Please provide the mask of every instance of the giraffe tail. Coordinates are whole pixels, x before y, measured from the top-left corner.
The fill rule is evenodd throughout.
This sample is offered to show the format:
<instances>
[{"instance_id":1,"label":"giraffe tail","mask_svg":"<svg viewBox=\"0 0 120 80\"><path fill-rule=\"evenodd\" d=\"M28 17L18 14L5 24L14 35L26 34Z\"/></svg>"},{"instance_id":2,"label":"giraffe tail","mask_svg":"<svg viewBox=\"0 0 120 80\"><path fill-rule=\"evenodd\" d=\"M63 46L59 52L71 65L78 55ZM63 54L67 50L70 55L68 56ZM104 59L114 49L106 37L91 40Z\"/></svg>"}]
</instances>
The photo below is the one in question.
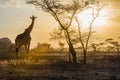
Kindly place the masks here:
<instances>
[{"instance_id":1,"label":"giraffe tail","mask_svg":"<svg viewBox=\"0 0 120 80\"><path fill-rule=\"evenodd\" d=\"M17 47L15 50L17 55L19 51Z\"/></svg>"},{"instance_id":2,"label":"giraffe tail","mask_svg":"<svg viewBox=\"0 0 120 80\"><path fill-rule=\"evenodd\" d=\"M15 56L16 54L17 64L18 66L18 57L19 49L17 48L15 49L16 53Z\"/></svg>"}]
</instances>

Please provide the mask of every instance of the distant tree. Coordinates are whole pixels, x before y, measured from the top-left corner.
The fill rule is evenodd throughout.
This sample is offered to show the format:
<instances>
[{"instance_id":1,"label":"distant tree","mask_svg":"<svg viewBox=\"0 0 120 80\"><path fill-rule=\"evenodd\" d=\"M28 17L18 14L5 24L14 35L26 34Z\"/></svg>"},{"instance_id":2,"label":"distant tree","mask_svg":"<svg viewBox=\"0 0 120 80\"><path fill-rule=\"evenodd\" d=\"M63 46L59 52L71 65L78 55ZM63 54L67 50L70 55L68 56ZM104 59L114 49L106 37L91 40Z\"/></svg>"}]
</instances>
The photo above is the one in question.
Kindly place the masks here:
<instances>
[{"instance_id":1,"label":"distant tree","mask_svg":"<svg viewBox=\"0 0 120 80\"><path fill-rule=\"evenodd\" d=\"M110 38L106 39L105 41L114 46L118 53L120 53L120 45L119 41L115 41L114 39ZM112 49L114 49L113 46Z\"/></svg>"},{"instance_id":2,"label":"distant tree","mask_svg":"<svg viewBox=\"0 0 120 80\"><path fill-rule=\"evenodd\" d=\"M102 42L98 43L99 47L98 45L98 50L99 52L102 47L103 49L103 47L105 44L105 42ZM103 51L104 50L102 50L102 51Z\"/></svg>"},{"instance_id":3,"label":"distant tree","mask_svg":"<svg viewBox=\"0 0 120 80\"><path fill-rule=\"evenodd\" d=\"M118 53L120 53L120 43L118 41L114 41L110 43L113 45L114 45Z\"/></svg>"},{"instance_id":4,"label":"distant tree","mask_svg":"<svg viewBox=\"0 0 120 80\"><path fill-rule=\"evenodd\" d=\"M64 43L60 41L59 42L60 50L63 51L64 49L65 43Z\"/></svg>"},{"instance_id":5,"label":"distant tree","mask_svg":"<svg viewBox=\"0 0 120 80\"><path fill-rule=\"evenodd\" d=\"M113 46L108 45L107 48L107 50L108 52L116 50L115 49L115 47Z\"/></svg>"},{"instance_id":6,"label":"distant tree","mask_svg":"<svg viewBox=\"0 0 120 80\"><path fill-rule=\"evenodd\" d=\"M88 28L88 32L86 33L88 33L86 39L84 39L82 38L82 34L80 22L77 16L77 15L76 13L75 19L77 23L79 36L79 42L81 43L83 51L84 59L84 63L88 62L87 61L87 56L86 58L87 54L88 46L92 33L93 29L92 31L93 27L93 25L95 21L99 15L100 11L103 9L104 5L99 5L99 0L92 0L93 4L94 5L89 7L89 6L89 2L85 4L87 5L84 6L88 6L87 10L88 9L91 9L92 14L92 18L89 24ZM94 48L96 48L95 45ZM95 8L95 6L96 6L96 7Z\"/></svg>"},{"instance_id":7,"label":"distant tree","mask_svg":"<svg viewBox=\"0 0 120 80\"><path fill-rule=\"evenodd\" d=\"M107 38L109 39L105 39L105 42L108 42L110 43L114 40L111 38Z\"/></svg>"},{"instance_id":8,"label":"distant tree","mask_svg":"<svg viewBox=\"0 0 120 80\"><path fill-rule=\"evenodd\" d=\"M97 44L93 43L92 45L91 43L91 47L93 48L94 53L96 53L97 49L97 47L100 45L96 43Z\"/></svg>"}]
</instances>

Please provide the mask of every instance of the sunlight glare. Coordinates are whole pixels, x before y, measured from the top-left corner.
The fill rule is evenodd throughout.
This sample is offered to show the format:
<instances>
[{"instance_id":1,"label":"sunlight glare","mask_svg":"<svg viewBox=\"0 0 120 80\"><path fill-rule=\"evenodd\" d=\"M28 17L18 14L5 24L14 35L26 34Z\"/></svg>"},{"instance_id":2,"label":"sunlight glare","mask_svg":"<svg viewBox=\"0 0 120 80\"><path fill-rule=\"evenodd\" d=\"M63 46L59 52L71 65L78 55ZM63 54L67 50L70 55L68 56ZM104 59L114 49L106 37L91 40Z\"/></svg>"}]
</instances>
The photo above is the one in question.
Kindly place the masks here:
<instances>
[{"instance_id":1,"label":"sunlight glare","mask_svg":"<svg viewBox=\"0 0 120 80\"><path fill-rule=\"evenodd\" d=\"M79 14L78 15L78 19L80 20L81 24L82 27L87 28L89 27L90 23L93 18L91 14L91 9L86 10L84 11ZM100 11L99 15L96 19L93 24L94 27L102 27L107 24L107 22L106 17L107 13L106 9L104 9Z\"/></svg>"}]
</instances>

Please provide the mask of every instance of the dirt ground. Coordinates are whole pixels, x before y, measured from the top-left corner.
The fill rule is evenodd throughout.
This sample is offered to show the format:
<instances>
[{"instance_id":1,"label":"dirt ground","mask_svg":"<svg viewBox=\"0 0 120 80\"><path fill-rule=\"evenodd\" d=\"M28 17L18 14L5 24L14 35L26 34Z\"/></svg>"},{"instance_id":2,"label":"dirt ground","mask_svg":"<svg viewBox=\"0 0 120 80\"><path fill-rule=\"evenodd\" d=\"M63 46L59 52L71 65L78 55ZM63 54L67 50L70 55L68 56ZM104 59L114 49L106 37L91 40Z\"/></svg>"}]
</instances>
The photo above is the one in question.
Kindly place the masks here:
<instances>
[{"instance_id":1,"label":"dirt ground","mask_svg":"<svg viewBox=\"0 0 120 80\"><path fill-rule=\"evenodd\" d=\"M100 58L95 58L97 56L94 56L94 58L86 64L82 64L78 59L78 63L76 64L71 63L64 59L66 57L62 55L49 55L49 57L46 53L45 55L33 56L33 54L31 59L30 57L30 61L26 62L23 59L23 62L19 60L20 63L17 65L14 64L10 62L11 59L6 60L7 62L5 66L4 67L5 62L6 61L2 59L0 62L4 62L4 64L1 63L0 70L0 80L120 80L120 56L116 55L107 56ZM15 62L15 60L12 61Z\"/></svg>"}]
</instances>

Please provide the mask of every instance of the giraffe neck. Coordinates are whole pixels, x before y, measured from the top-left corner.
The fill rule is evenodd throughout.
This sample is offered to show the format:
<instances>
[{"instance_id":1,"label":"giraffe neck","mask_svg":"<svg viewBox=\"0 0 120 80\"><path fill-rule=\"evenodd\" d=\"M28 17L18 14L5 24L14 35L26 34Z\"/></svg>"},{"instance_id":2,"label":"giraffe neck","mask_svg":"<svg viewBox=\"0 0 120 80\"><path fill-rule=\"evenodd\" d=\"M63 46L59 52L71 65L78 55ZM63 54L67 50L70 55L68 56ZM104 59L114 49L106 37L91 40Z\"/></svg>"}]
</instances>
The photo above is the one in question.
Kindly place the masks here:
<instances>
[{"instance_id":1,"label":"giraffe neck","mask_svg":"<svg viewBox=\"0 0 120 80\"><path fill-rule=\"evenodd\" d=\"M31 30L32 31L34 24L34 19L33 19L30 25L27 29L26 28L24 33L29 34L30 34Z\"/></svg>"}]
</instances>

